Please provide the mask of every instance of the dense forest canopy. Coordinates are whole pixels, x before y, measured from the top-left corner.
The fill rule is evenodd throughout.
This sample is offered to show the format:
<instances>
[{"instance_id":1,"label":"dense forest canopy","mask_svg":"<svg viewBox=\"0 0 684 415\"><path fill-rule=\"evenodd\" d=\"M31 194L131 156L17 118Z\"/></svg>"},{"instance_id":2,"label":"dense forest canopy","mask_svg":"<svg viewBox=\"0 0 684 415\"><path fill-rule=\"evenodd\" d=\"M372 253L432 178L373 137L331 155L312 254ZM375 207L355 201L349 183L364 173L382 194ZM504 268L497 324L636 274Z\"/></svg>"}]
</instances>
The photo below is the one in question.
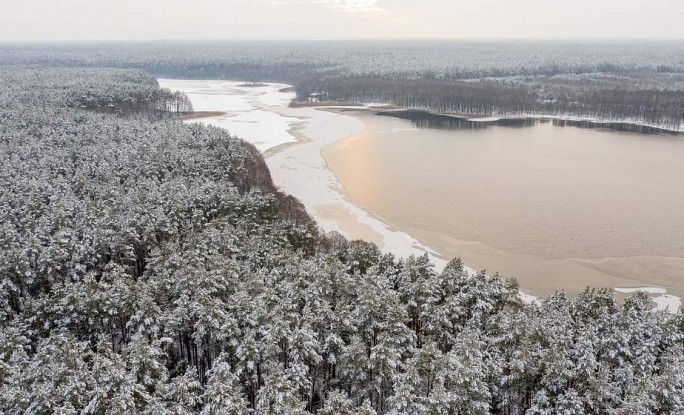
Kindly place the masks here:
<instances>
[{"instance_id":1,"label":"dense forest canopy","mask_svg":"<svg viewBox=\"0 0 684 415\"><path fill-rule=\"evenodd\" d=\"M172 94L158 89L155 79L139 70L25 67L16 65L0 68L0 414L339 414L680 414L684 412L684 313L672 315L654 311L648 296L638 293L620 305L611 290L588 289L572 299L560 292L535 305L522 303L516 282L483 273L469 274L457 258L439 272L426 257L397 258L380 252L376 245L320 232L297 201L276 191L261 155L252 146L220 129L170 120L158 96Z\"/></svg>"},{"instance_id":2,"label":"dense forest canopy","mask_svg":"<svg viewBox=\"0 0 684 415\"><path fill-rule=\"evenodd\" d=\"M305 69L347 76L374 75L393 78L441 78L473 79L487 77L496 77L596 73L617 73L638 70L649 70L672 73L684 73L684 43L678 41L602 42L485 41L475 42L406 40L402 41L237 41L233 42L221 41L118 43L82 43L8 44L0 45L0 62L17 64L101 67L105 66L143 69L157 76L206 79L236 79L252 75L265 81L296 81Z\"/></svg>"},{"instance_id":3,"label":"dense forest canopy","mask_svg":"<svg viewBox=\"0 0 684 415\"><path fill-rule=\"evenodd\" d=\"M439 112L472 115L522 116L539 115L623 121L677 130L684 129L684 41L598 42L540 42L527 41L473 42L407 40L403 41L253 42L175 42L52 44L7 44L0 47L0 63L53 66L138 68L159 77L193 79L220 79L287 82L295 85L299 100L306 101L312 94L332 102L383 102L401 107L427 109Z\"/></svg>"},{"instance_id":4,"label":"dense forest canopy","mask_svg":"<svg viewBox=\"0 0 684 415\"><path fill-rule=\"evenodd\" d=\"M57 108L75 108L126 115L145 115L157 118L166 115L176 115L192 111L192 105L185 94L158 88L156 78L145 72L138 70L119 70L106 68L72 69L67 71L59 68L44 67L28 68L14 65L0 66L0 106L10 109L19 105L30 107L37 106L48 109ZM30 87L32 82L36 82L36 87Z\"/></svg>"}]
</instances>

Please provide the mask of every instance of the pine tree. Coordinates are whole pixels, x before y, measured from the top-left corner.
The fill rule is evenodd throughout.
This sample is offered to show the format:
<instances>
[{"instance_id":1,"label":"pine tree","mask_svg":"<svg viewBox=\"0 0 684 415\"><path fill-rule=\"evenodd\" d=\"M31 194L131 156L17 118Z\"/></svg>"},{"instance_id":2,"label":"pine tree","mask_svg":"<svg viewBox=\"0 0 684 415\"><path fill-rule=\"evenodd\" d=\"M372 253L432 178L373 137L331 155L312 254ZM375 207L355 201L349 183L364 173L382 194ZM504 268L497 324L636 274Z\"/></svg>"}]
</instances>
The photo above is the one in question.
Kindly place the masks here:
<instances>
[{"instance_id":1,"label":"pine tree","mask_svg":"<svg viewBox=\"0 0 684 415\"><path fill-rule=\"evenodd\" d=\"M242 415L248 413L248 407L247 402L244 398L241 389L238 378L232 372L228 363L219 359L208 374L208 381L204 391L203 400L202 415Z\"/></svg>"}]
</instances>

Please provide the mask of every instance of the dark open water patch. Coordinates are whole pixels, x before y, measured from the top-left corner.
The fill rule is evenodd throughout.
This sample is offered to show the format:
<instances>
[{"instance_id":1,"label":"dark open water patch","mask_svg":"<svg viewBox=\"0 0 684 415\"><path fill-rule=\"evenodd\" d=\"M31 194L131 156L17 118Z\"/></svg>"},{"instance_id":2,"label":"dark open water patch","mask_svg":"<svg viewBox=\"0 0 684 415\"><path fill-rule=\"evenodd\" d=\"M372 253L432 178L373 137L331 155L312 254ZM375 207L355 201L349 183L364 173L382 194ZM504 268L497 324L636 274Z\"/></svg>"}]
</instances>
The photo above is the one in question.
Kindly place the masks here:
<instances>
[{"instance_id":1,"label":"dark open water patch","mask_svg":"<svg viewBox=\"0 0 684 415\"><path fill-rule=\"evenodd\" d=\"M684 133L661 128L625 122L602 122L586 120L567 120L551 118L502 118L494 120L477 121L453 115L438 114L425 110L410 110L379 111L375 115L392 117L409 120L419 128L442 129L483 129L492 126L517 127L529 127L539 124L545 124L551 122L554 126L565 127L573 127L589 129L599 129L644 134L660 135L664 134L677 136L684 135Z\"/></svg>"}]
</instances>

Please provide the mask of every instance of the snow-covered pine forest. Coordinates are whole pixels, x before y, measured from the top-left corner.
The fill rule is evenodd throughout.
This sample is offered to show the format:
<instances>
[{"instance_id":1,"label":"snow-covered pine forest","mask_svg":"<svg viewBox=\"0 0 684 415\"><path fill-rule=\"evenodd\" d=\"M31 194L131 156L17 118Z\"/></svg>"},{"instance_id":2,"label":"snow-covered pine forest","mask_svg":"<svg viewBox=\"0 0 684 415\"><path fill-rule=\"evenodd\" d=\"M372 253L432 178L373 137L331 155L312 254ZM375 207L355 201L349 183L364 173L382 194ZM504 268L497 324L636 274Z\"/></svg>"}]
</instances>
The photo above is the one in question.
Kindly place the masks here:
<instances>
[{"instance_id":1,"label":"snow-covered pine forest","mask_svg":"<svg viewBox=\"0 0 684 415\"><path fill-rule=\"evenodd\" d=\"M684 414L684 315L655 312L647 296L639 293L620 304L611 290L588 289L572 299L560 292L535 305L522 302L515 281L485 274L469 275L457 258L438 273L425 257L398 258L382 254L376 245L320 232L296 200L276 191L261 155L252 146L222 130L169 119L178 109L162 96L184 103L183 96L159 89L154 78L142 72L119 69L43 68L12 66L0 70L0 414L336 414Z\"/></svg>"}]
</instances>

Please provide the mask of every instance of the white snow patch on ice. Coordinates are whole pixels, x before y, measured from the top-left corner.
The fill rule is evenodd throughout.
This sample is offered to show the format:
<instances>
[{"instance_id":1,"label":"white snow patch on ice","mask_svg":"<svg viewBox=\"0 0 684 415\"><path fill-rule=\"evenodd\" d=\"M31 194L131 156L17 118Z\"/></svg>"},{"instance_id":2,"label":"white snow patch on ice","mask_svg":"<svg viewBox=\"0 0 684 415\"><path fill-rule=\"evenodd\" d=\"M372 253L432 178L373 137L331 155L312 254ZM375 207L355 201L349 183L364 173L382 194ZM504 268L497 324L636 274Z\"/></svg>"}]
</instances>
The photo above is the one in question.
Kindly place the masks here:
<instances>
[{"instance_id":1,"label":"white snow patch on ice","mask_svg":"<svg viewBox=\"0 0 684 415\"><path fill-rule=\"evenodd\" d=\"M278 91L270 91L266 93L259 95L257 99L262 104L269 107L275 107L289 104L289 103L295 95L292 93L285 93Z\"/></svg>"},{"instance_id":2,"label":"white snow patch on ice","mask_svg":"<svg viewBox=\"0 0 684 415\"><path fill-rule=\"evenodd\" d=\"M235 95L220 95L213 93L192 93L185 92L192 103L194 111L227 111L229 110L234 112L245 111L250 111L256 108L248 102L245 96Z\"/></svg>"},{"instance_id":3,"label":"white snow patch on ice","mask_svg":"<svg viewBox=\"0 0 684 415\"><path fill-rule=\"evenodd\" d=\"M667 311L673 314L677 313L682 304L681 298L673 295L667 294L667 290L663 288L653 287L639 287L635 288L615 288L615 291L627 294L637 292L644 292L653 295L653 300L656 304L656 309Z\"/></svg>"},{"instance_id":4,"label":"white snow patch on ice","mask_svg":"<svg viewBox=\"0 0 684 415\"><path fill-rule=\"evenodd\" d=\"M193 105L194 111L201 111L224 112L222 115L186 120L190 123L201 123L223 128L235 135L253 144L262 152L282 144L295 142L296 138L289 132L293 125L301 120L294 117L286 117L269 110L270 106L285 105L293 98L295 94L279 92L288 85L278 84L267 84L258 87L244 86L242 82L226 81L203 81L158 79L160 86L186 93Z\"/></svg>"},{"instance_id":5,"label":"white snow patch on ice","mask_svg":"<svg viewBox=\"0 0 684 415\"><path fill-rule=\"evenodd\" d=\"M656 305L656 310L663 310L667 311L672 314L676 314L680 308L682 304L681 298L673 295L664 294L660 296L652 298Z\"/></svg>"},{"instance_id":6,"label":"white snow patch on ice","mask_svg":"<svg viewBox=\"0 0 684 415\"><path fill-rule=\"evenodd\" d=\"M244 139L255 145L257 149L263 152L275 146L286 143L294 142L297 140L288 131L295 120L286 118L270 112L254 110L255 111L241 112L234 116L229 115L202 119L192 120L190 121L199 122L209 125L224 128L234 135Z\"/></svg>"}]
</instances>

